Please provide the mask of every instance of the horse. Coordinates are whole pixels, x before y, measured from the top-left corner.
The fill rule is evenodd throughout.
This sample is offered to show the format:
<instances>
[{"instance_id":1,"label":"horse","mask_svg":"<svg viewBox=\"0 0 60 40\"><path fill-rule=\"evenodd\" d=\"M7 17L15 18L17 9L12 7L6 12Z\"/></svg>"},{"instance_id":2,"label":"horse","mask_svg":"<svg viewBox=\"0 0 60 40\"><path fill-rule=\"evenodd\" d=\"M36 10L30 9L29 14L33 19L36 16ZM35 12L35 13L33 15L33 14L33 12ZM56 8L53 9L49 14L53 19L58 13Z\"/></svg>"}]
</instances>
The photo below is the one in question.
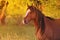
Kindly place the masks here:
<instances>
[{"instance_id":1,"label":"horse","mask_svg":"<svg viewBox=\"0 0 60 40\"><path fill-rule=\"evenodd\" d=\"M1 1L0 10L0 22L1 24L5 24L5 20L6 16L5 14L7 6L8 6L8 2L7 2L3 0Z\"/></svg>"},{"instance_id":2,"label":"horse","mask_svg":"<svg viewBox=\"0 0 60 40\"><path fill-rule=\"evenodd\" d=\"M31 21L33 21L36 32L36 34L35 32L36 36L37 40L60 40L60 19L55 19L44 15L40 10L33 6L28 6L26 13L25 17L24 15L23 23L26 24L27 24Z\"/></svg>"}]
</instances>

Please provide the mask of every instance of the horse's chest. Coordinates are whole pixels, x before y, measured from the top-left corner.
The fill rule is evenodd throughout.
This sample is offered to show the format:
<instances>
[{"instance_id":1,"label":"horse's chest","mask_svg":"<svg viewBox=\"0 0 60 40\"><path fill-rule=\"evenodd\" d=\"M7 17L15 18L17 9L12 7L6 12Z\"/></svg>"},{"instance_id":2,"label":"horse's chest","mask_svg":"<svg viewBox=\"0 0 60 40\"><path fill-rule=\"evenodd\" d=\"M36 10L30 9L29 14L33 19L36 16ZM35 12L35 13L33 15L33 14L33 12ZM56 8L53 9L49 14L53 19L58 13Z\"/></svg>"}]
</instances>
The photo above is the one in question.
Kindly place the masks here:
<instances>
[{"instance_id":1,"label":"horse's chest","mask_svg":"<svg viewBox=\"0 0 60 40\"><path fill-rule=\"evenodd\" d=\"M36 33L37 40L38 39L42 39L41 32L40 28Z\"/></svg>"}]
</instances>

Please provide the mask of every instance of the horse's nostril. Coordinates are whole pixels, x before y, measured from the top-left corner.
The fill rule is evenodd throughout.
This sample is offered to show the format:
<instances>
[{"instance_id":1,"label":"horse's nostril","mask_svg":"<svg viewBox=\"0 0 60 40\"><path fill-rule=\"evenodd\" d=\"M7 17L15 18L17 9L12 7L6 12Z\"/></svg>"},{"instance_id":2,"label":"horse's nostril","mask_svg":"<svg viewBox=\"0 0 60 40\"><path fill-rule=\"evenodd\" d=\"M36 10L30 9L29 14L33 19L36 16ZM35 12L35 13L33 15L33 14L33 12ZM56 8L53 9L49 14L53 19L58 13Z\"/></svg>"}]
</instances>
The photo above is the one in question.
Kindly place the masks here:
<instances>
[{"instance_id":1,"label":"horse's nostril","mask_svg":"<svg viewBox=\"0 0 60 40\"><path fill-rule=\"evenodd\" d=\"M23 20L23 24L27 24L27 21L25 20Z\"/></svg>"},{"instance_id":2,"label":"horse's nostril","mask_svg":"<svg viewBox=\"0 0 60 40\"><path fill-rule=\"evenodd\" d=\"M24 23L27 24L27 22L28 21L24 20Z\"/></svg>"}]
</instances>

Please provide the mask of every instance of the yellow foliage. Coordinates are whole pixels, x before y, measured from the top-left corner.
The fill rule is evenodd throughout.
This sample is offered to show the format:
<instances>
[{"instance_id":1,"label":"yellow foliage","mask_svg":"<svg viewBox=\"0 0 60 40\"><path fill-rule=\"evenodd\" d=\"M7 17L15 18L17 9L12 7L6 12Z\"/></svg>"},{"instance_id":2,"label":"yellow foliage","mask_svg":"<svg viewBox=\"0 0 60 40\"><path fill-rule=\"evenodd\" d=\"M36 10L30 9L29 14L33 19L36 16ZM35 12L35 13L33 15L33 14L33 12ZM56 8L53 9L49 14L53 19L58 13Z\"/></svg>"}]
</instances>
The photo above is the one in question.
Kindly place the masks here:
<instances>
[{"instance_id":1,"label":"yellow foliage","mask_svg":"<svg viewBox=\"0 0 60 40\"><path fill-rule=\"evenodd\" d=\"M9 2L6 12L7 10L7 14L13 15L18 14L22 14L23 16L26 12L27 6L26 4L28 3L30 5L33 3L29 0L6 0ZM60 5L59 7L60 3L57 2L60 2L59 0L49 0L45 1L43 0L39 0L42 2L43 8L44 6L43 12L46 16L50 16L55 18L59 18L60 16ZM34 0L32 0L32 1L33 1Z\"/></svg>"}]
</instances>

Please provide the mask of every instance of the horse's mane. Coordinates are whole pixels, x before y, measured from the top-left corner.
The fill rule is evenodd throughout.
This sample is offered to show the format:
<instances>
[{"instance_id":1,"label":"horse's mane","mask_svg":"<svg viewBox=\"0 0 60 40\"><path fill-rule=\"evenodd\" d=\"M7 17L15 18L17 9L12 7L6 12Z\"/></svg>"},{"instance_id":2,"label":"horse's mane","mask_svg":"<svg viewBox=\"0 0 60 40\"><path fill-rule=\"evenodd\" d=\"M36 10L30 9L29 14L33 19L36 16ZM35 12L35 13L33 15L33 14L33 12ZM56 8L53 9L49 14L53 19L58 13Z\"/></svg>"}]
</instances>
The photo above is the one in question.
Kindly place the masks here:
<instances>
[{"instance_id":1,"label":"horse's mane","mask_svg":"<svg viewBox=\"0 0 60 40\"><path fill-rule=\"evenodd\" d=\"M44 17L42 13L43 12L39 12L38 15L38 19L40 22L39 23L41 26L41 33L43 34L45 30L45 28ZM41 13L42 15L40 15Z\"/></svg>"},{"instance_id":2,"label":"horse's mane","mask_svg":"<svg viewBox=\"0 0 60 40\"><path fill-rule=\"evenodd\" d=\"M45 26L44 17L43 13L39 10L35 8L36 11L38 16L38 20L39 28L41 28L41 34L43 34L45 30Z\"/></svg>"},{"instance_id":3,"label":"horse's mane","mask_svg":"<svg viewBox=\"0 0 60 40\"><path fill-rule=\"evenodd\" d=\"M45 17L51 20L55 20L55 19L47 16Z\"/></svg>"}]
</instances>

